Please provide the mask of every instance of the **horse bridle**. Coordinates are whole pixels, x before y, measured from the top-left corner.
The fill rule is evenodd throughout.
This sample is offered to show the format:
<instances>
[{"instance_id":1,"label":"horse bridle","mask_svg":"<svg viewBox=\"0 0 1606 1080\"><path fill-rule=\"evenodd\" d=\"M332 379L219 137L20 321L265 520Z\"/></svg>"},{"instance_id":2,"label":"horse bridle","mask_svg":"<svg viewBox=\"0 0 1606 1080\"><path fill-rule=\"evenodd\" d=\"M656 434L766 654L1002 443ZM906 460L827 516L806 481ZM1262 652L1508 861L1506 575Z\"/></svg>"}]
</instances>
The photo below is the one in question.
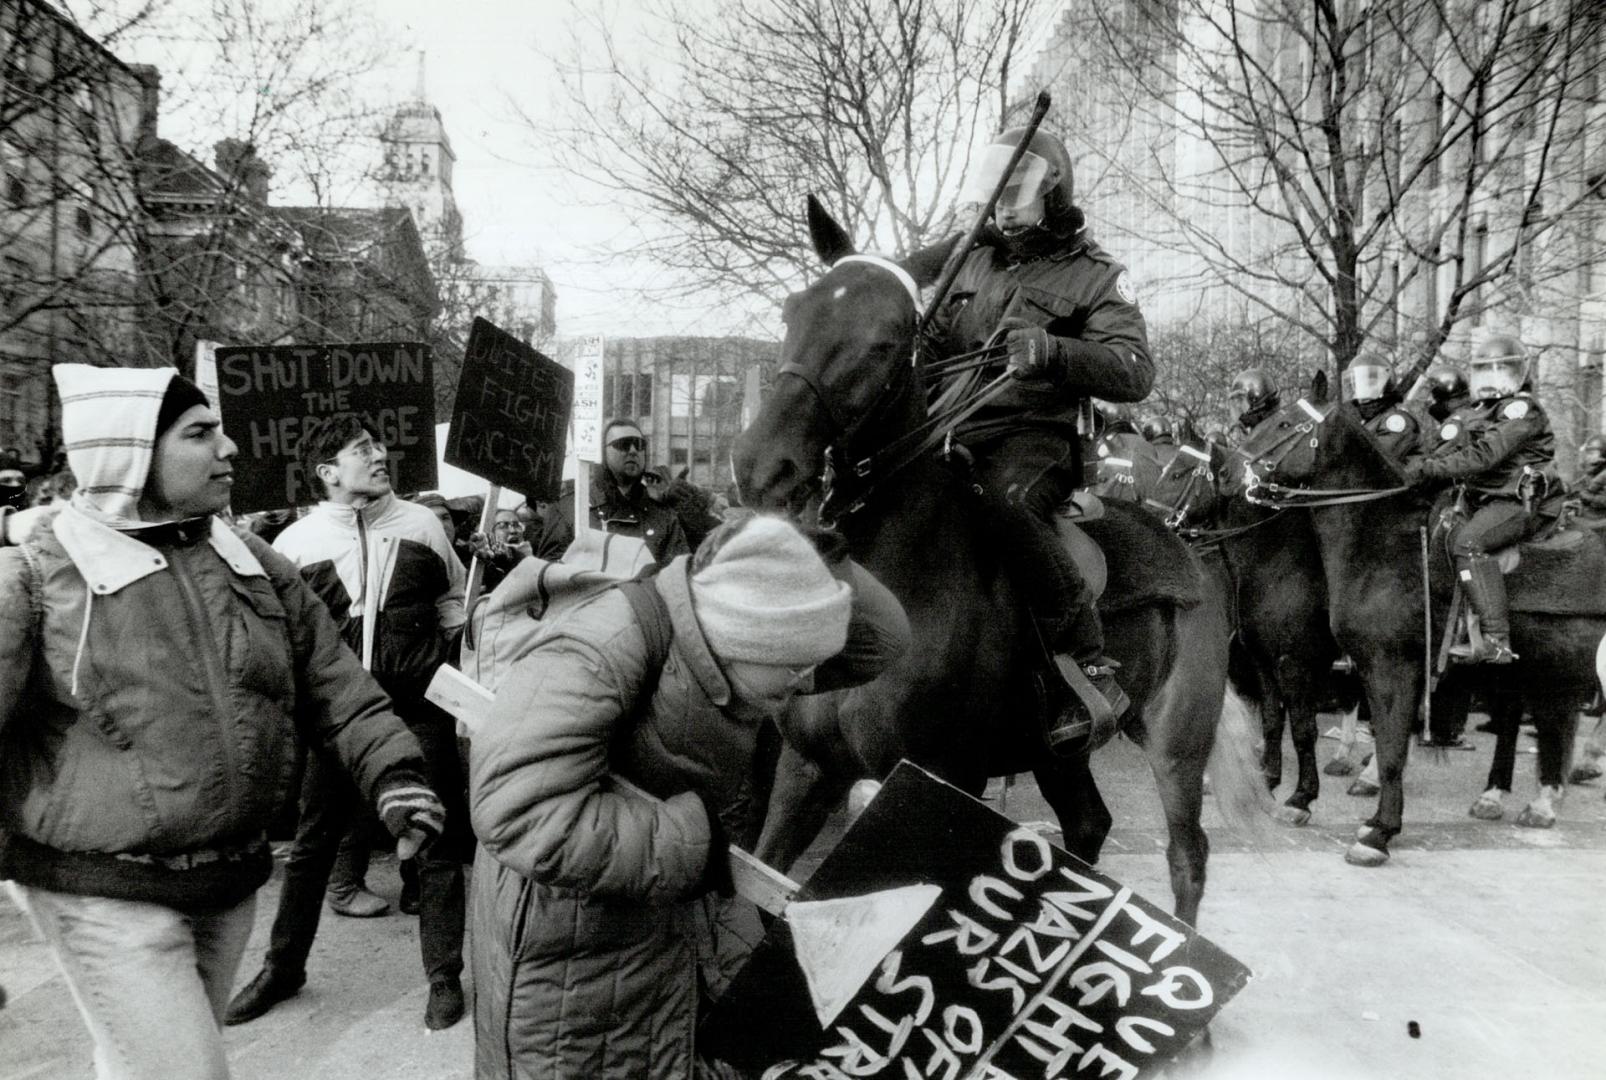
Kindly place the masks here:
<instances>
[{"instance_id":1,"label":"horse bridle","mask_svg":"<svg viewBox=\"0 0 1606 1080\"><path fill-rule=\"evenodd\" d=\"M1322 428L1331 413L1324 414L1302 397L1295 403L1310 419L1293 426L1263 451L1255 455L1246 454L1241 447L1234 450L1246 459L1245 499L1253 504L1278 510L1311 508L1374 501L1407 492L1410 488L1404 485L1380 489L1361 488L1339 489L1294 488L1269 480L1300 441L1308 437L1308 444L1313 453L1320 447ZM1267 463L1266 479L1262 479L1253 466L1257 461Z\"/></svg>"},{"instance_id":2,"label":"horse bridle","mask_svg":"<svg viewBox=\"0 0 1606 1080\"><path fill-rule=\"evenodd\" d=\"M1183 443L1178 448L1178 452L1159 473L1158 482L1163 482L1171 475L1173 467L1186 455L1196 460L1197 464L1188 472L1187 479L1174 502L1169 505L1150 498L1144 500L1145 504L1163 513L1167 527L1173 530L1181 529L1192 507L1192 502L1200 483L1213 483L1216 478L1210 453Z\"/></svg>"},{"instance_id":3,"label":"horse bridle","mask_svg":"<svg viewBox=\"0 0 1606 1080\"><path fill-rule=\"evenodd\" d=\"M899 368L902 377L890 379L858 420L852 424L844 424L816 374L794 361L788 361L779 368L778 377L790 375L802 381L815 397L831 429L830 447L838 453L847 454L860 435L894 406L909 389L918 360L918 342L913 342L910 363ZM888 259L872 254L851 254L838 259L828 269L828 273L845 264L859 263L873 266L892 274L904 288L911 300L911 327L917 326L920 315L919 287L907 270ZM873 455L868 455L854 464L854 475L862 477L868 474Z\"/></svg>"}]
</instances>

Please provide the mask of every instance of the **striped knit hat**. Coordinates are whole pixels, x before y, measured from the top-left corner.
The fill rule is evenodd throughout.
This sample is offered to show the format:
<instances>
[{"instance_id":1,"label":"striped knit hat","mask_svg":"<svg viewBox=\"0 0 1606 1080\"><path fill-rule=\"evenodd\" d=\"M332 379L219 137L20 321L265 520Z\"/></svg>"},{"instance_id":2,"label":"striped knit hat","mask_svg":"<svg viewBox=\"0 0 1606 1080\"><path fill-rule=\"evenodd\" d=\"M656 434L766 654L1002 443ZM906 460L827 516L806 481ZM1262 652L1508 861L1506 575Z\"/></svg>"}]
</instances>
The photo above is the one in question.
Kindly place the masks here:
<instances>
[{"instance_id":1,"label":"striped knit hat","mask_svg":"<svg viewBox=\"0 0 1606 1080\"><path fill-rule=\"evenodd\" d=\"M178 373L174 368L132 368L102 367L80 364L58 364L52 369L61 400L63 440L71 469L79 482L73 503L108 519L138 520L137 508L149 474L157 433L157 419L170 383Z\"/></svg>"}]
</instances>

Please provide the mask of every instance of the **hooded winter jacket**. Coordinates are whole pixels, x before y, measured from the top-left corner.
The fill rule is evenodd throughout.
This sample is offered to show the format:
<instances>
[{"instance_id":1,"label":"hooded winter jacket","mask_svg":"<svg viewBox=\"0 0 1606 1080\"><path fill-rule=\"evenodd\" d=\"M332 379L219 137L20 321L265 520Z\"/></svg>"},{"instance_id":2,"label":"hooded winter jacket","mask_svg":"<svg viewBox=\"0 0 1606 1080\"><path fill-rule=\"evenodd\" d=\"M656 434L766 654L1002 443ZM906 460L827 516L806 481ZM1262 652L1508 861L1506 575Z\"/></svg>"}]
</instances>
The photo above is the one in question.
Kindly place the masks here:
<instances>
[{"instance_id":1,"label":"hooded winter jacket","mask_svg":"<svg viewBox=\"0 0 1606 1080\"><path fill-rule=\"evenodd\" d=\"M293 793L298 738L317 740L332 750L371 797L387 769L421 764L419 746L390 710L389 700L344 646L326 610L289 562L255 537L240 538L213 517L170 523L132 532L113 530L74 506L29 541L39 578L19 548L0 549L0 834L11 833L0 850L0 877L56 891L162 903L182 909L232 907L262 884L271 869L265 830Z\"/></svg>"},{"instance_id":2,"label":"hooded winter jacket","mask_svg":"<svg viewBox=\"0 0 1606 1080\"><path fill-rule=\"evenodd\" d=\"M712 835L704 799L730 828L739 824L760 723L728 712L732 690L707 644L692 605L687 557L676 558L653 579L673 622L673 646L654 684L645 639L628 600L618 589L604 591L546 627L499 687L490 719L472 741L470 775L471 818L481 845L473 879L476 1078L691 1077L697 995L693 927ZM857 685L874 677L908 646L908 625L897 602L869 575L849 564L841 574L856 587L847 644L841 655L816 669L816 691ZM609 772L621 774L662 800L657 803L612 787Z\"/></svg>"}]
</instances>

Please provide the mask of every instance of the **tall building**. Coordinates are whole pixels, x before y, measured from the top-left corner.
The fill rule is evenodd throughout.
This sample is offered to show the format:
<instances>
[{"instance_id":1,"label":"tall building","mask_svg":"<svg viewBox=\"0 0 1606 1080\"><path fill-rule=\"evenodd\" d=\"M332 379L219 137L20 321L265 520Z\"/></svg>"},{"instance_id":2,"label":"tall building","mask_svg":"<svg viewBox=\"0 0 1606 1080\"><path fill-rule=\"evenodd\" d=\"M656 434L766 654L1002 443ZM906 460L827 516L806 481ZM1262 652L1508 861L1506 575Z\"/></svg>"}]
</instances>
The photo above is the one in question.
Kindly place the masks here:
<instances>
[{"instance_id":1,"label":"tall building","mask_svg":"<svg viewBox=\"0 0 1606 1080\"><path fill-rule=\"evenodd\" d=\"M0 0L0 446L17 446L27 458L53 426L49 366L60 361L131 363L135 347L136 236L141 210L134 180L142 88L135 71L42 0Z\"/></svg>"},{"instance_id":2,"label":"tall building","mask_svg":"<svg viewBox=\"0 0 1606 1080\"><path fill-rule=\"evenodd\" d=\"M417 78L413 98L398 107L382 132L383 166L380 176L385 206L411 210L419 233L432 257L447 260L462 259L462 221L453 190L453 170L456 159L440 111L425 98L425 58L422 52L418 55Z\"/></svg>"}]
</instances>

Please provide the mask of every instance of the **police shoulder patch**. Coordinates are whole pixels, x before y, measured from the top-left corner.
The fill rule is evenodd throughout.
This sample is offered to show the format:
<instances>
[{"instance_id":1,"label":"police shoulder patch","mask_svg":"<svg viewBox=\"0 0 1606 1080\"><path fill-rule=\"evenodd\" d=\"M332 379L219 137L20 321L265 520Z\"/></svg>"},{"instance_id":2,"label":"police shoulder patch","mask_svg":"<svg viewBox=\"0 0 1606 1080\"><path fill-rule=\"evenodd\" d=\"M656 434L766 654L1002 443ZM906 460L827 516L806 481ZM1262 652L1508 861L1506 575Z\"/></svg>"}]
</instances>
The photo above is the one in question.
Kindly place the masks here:
<instances>
[{"instance_id":1,"label":"police shoulder patch","mask_svg":"<svg viewBox=\"0 0 1606 1080\"><path fill-rule=\"evenodd\" d=\"M1404 432L1407 427L1407 423L1406 418L1401 414L1396 412L1388 415L1384 422L1384 426L1387 431L1394 434L1399 434Z\"/></svg>"},{"instance_id":2,"label":"police shoulder patch","mask_svg":"<svg viewBox=\"0 0 1606 1080\"><path fill-rule=\"evenodd\" d=\"M1516 420L1526 417L1530 411L1530 404L1526 401L1519 398L1511 401L1503 407L1500 414L1503 419Z\"/></svg>"},{"instance_id":3,"label":"police shoulder patch","mask_svg":"<svg viewBox=\"0 0 1606 1080\"><path fill-rule=\"evenodd\" d=\"M1115 288L1120 298L1129 304L1136 304L1136 298L1129 272L1123 268L1116 277Z\"/></svg>"},{"instance_id":4,"label":"police shoulder patch","mask_svg":"<svg viewBox=\"0 0 1606 1080\"><path fill-rule=\"evenodd\" d=\"M1104 441L1100 441L1097 446L1096 451L1100 458L1109 456L1110 452L1108 444Z\"/></svg>"},{"instance_id":5,"label":"police shoulder patch","mask_svg":"<svg viewBox=\"0 0 1606 1080\"><path fill-rule=\"evenodd\" d=\"M1444 425L1439 432L1441 440L1446 441L1452 440L1457 437L1461 430L1459 424L1452 422Z\"/></svg>"}]
</instances>

